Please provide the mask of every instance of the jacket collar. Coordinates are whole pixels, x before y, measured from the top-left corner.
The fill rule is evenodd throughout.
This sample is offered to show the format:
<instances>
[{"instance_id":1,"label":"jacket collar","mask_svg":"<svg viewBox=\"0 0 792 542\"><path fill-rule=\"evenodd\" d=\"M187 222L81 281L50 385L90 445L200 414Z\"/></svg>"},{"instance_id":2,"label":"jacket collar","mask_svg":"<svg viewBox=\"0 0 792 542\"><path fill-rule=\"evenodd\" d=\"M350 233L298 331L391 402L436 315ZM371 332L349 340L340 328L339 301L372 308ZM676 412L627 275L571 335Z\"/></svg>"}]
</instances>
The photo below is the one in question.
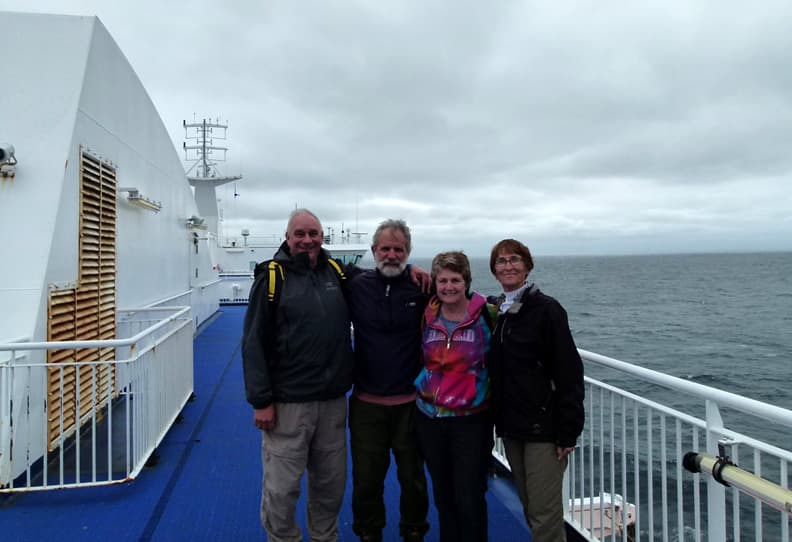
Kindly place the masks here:
<instances>
[{"instance_id":1,"label":"jacket collar","mask_svg":"<svg viewBox=\"0 0 792 542\"><path fill-rule=\"evenodd\" d=\"M375 267L374 271L375 271L377 277L381 280L387 282L392 282L404 280L409 277L409 265L398 275L394 277L389 277L384 275L379 269Z\"/></svg>"},{"instance_id":2,"label":"jacket collar","mask_svg":"<svg viewBox=\"0 0 792 542\"><path fill-rule=\"evenodd\" d=\"M465 325L479 317L482 309L486 304L486 298L476 292L473 292L470 298L470 302L467 309L467 314L470 316L465 321L460 323L460 325ZM425 318L427 322L432 322L437 318L441 304L435 293L430 300L425 310Z\"/></svg>"}]
</instances>

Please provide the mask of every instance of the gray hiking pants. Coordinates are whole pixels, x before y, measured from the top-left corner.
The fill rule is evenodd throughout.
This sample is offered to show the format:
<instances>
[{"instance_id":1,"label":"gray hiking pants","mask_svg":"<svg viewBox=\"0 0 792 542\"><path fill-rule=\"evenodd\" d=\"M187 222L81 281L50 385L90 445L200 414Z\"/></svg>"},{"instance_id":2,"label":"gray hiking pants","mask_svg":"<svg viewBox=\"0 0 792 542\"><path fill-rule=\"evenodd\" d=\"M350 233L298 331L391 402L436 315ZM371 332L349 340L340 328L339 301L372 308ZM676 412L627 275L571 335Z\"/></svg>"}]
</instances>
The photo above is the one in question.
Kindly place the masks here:
<instances>
[{"instance_id":1,"label":"gray hiking pants","mask_svg":"<svg viewBox=\"0 0 792 542\"><path fill-rule=\"evenodd\" d=\"M275 428L262 432L262 456L263 470L261 512L261 520L270 542L302 542L302 532L295 519L295 510L300 491L300 483L303 472L307 471L307 528L311 542L333 542L338 540L338 516L342 503L346 481L346 415L347 411L345 396L332 400L301 403L275 403Z\"/></svg>"}]
</instances>

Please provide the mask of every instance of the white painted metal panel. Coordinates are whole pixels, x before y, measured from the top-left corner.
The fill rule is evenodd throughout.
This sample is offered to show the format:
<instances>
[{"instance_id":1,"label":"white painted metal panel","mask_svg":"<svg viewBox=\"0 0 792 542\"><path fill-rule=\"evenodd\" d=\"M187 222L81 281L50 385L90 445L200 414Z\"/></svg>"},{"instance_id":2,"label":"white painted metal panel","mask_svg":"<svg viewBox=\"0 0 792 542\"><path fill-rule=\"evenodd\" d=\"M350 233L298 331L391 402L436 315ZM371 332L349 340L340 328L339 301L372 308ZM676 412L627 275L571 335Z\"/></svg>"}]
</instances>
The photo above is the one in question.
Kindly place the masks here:
<instances>
[{"instance_id":1,"label":"white painted metal panel","mask_svg":"<svg viewBox=\"0 0 792 542\"><path fill-rule=\"evenodd\" d=\"M0 230L3 236L0 258L4 263L0 268L0 307L14 307L14 311L0 310L0 337L33 336L42 329L35 325L44 306L41 293L46 284L45 276L48 262L58 254L59 247L53 245L53 237L58 225L58 209L63 197L64 174L75 171L70 146L94 18L50 16L0 12L0 21L4 34L4 43L13 43L12 54L4 55L3 72L12 75L4 79L0 102L3 117L0 126L0 139L15 145L17 158L16 175L13 179L0 180ZM74 268L74 257L60 261L61 265ZM19 292L25 292L22 301Z\"/></svg>"},{"instance_id":2,"label":"white painted metal panel","mask_svg":"<svg viewBox=\"0 0 792 542\"><path fill-rule=\"evenodd\" d=\"M199 307L193 327L217 310L217 294L211 285L217 278L206 243L193 244L193 235L186 225L186 219L198 212L179 157L145 88L104 26L94 17L35 15L0 12L0 21L6 37L14 43L13 54L4 58L4 70L14 75L6 79L0 101L4 121L0 125L0 139L15 145L18 164L15 178L0 181L0 232L4 233L0 259L0 339L46 341L47 300L50 288L73 287L78 280L79 174L80 153L84 150L117 167L118 186L134 187L147 197L162 202L158 213L132 205L124 192L117 195L117 270L116 299L119 306L138 307L156 304L186 291ZM46 395L45 379L34 373L16 375L13 384L1 390L2 400L19 405L22 397L33 406L31 412L13 412L15 445L25 443L30 461L44 454L39 437L46 429L40 409ZM174 353L192 363L191 352ZM12 466L11 475L18 475L18 465ZM43 360L34 359L25 363L41 364Z\"/></svg>"},{"instance_id":3,"label":"white painted metal panel","mask_svg":"<svg viewBox=\"0 0 792 542\"><path fill-rule=\"evenodd\" d=\"M29 292L24 304L15 303L16 311L0 313L0 336L43 339L42 313L49 284L66 284L77 280L76 249L79 165L81 147L118 167L119 186L133 186L146 196L162 202L162 210L157 214L129 204L125 194L118 194L118 303L126 306L152 304L186 289L217 279L206 243L201 243L191 266L192 235L183 222L198 212L179 157L145 88L103 25L96 18L0 13L0 21L16 45L6 66L15 74L4 87L0 105L5 112L0 137L15 145L19 162L15 179L0 183L0 230L15 233L6 237L1 253L7 264L0 269L0 306L10 306L19 291Z\"/></svg>"}]
</instances>

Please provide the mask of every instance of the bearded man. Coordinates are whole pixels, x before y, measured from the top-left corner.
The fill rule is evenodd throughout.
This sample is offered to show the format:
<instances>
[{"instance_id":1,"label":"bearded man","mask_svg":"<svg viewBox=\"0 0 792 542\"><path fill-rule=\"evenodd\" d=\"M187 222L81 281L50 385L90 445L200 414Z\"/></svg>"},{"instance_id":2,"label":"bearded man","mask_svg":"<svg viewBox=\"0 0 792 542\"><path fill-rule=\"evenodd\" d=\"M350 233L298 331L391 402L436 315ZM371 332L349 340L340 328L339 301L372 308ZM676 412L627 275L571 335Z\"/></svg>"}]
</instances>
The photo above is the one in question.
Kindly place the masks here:
<instances>
[{"instance_id":1,"label":"bearded man","mask_svg":"<svg viewBox=\"0 0 792 542\"><path fill-rule=\"evenodd\" d=\"M411 246L411 233L404 220L390 220L381 222L373 236L371 248L377 269L364 271L353 277L347 291L347 299L354 328L354 390L349 402L349 419L353 482L353 529L363 542L380 542L386 521L383 494L385 476L390 464L390 452L394 455L401 490L399 532L406 542L421 542L429 526L427 522L428 498L424 468L415 433L415 387L413 382L421 368L421 319L428 297L411 279L407 267Z\"/></svg>"}]
</instances>

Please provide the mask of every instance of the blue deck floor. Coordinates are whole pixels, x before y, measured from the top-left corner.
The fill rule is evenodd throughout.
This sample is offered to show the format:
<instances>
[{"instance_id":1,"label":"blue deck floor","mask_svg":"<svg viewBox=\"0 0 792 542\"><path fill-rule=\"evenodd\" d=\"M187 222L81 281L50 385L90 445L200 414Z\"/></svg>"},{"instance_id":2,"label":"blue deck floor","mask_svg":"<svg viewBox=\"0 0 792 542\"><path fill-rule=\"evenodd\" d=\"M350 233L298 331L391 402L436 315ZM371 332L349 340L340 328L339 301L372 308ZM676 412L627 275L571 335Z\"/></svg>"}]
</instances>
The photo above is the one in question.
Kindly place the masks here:
<instances>
[{"instance_id":1,"label":"blue deck floor","mask_svg":"<svg viewBox=\"0 0 792 542\"><path fill-rule=\"evenodd\" d=\"M244 398L239 342L245 307L225 306L195 339L195 399L184 408L182 421L171 429L158 450L159 461L156 466L145 469L135 481L120 486L40 492L0 498L0 542L56 540L125 541L262 541L267 539L259 521L259 501L261 470L259 432L253 428L251 410ZM509 481L491 478L488 496L490 541L527 541L530 537ZM398 485L392 468L386 486L386 505L389 515L384 535L385 541L398 541ZM343 510L340 515L340 541L358 540L352 532L351 479L350 473ZM429 520L432 525L426 542L438 541L436 512L432 504ZM298 503L298 519L304 526L304 503Z\"/></svg>"}]
</instances>

